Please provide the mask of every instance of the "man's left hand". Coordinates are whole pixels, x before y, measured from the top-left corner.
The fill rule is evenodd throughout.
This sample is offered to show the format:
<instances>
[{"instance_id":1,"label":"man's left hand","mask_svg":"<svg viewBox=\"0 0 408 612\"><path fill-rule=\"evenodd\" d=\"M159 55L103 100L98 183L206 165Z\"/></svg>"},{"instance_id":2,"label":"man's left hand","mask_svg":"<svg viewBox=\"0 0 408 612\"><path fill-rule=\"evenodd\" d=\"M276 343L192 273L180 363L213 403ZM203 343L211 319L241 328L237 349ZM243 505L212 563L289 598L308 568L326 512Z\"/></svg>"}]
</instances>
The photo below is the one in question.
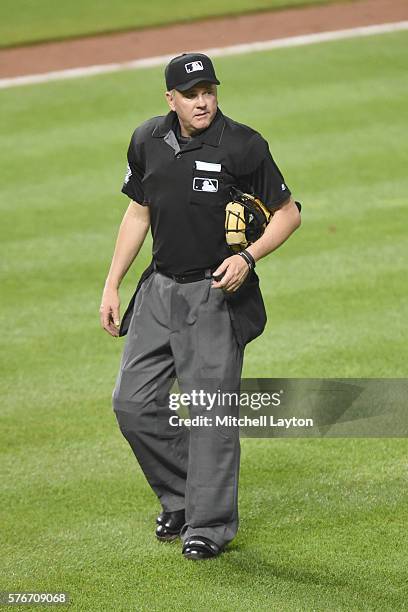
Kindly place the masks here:
<instances>
[{"instance_id":1,"label":"man's left hand","mask_svg":"<svg viewBox=\"0 0 408 612\"><path fill-rule=\"evenodd\" d=\"M215 288L221 288L228 293L235 292L241 285L243 283L249 272L249 267L244 258L238 255L234 255L225 259L213 273L213 277L218 277L222 275L222 277L219 281L213 280L212 287Z\"/></svg>"}]
</instances>

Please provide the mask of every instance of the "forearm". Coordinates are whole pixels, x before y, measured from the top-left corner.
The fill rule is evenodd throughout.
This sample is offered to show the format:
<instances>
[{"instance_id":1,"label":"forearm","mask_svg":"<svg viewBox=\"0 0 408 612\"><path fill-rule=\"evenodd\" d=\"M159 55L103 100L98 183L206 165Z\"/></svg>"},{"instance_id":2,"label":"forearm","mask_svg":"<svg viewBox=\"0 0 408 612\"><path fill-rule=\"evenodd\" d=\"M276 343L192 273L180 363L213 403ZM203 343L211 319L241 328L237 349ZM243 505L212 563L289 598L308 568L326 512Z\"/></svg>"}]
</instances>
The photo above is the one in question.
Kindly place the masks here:
<instances>
[{"instance_id":1,"label":"forearm","mask_svg":"<svg viewBox=\"0 0 408 612\"><path fill-rule=\"evenodd\" d=\"M288 238L300 225L301 221L300 214L296 205L291 198L287 203L275 212L265 230L264 234L255 242L246 249L254 258L257 261L275 250L285 242Z\"/></svg>"},{"instance_id":2,"label":"forearm","mask_svg":"<svg viewBox=\"0 0 408 612\"><path fill-rule=\"evenodd\" d=\"M148 208L132 202L129 206L120 225L110 268L106 279L105 286L117 289L137 255L144 241L150 225L150 218Z\"/></svg>"}]
</instances>

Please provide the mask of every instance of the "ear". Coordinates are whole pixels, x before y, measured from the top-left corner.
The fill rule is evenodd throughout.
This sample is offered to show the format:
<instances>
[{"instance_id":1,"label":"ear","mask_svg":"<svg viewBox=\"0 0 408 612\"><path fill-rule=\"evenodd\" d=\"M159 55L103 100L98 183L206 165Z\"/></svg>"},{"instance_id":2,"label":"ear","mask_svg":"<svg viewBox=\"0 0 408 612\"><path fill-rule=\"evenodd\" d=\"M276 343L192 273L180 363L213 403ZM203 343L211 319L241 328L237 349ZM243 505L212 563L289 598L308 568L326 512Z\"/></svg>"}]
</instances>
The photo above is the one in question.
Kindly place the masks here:
<instances>
[{"instance_id":1,"label":"ear","mask_svg":"<svg viewBox=\"0 0 408 612\"><path fill-rule=\"evenodd\" d=\"M166 99L170 110L175 111L174 96L174 90L170 90L172 91L166 91L165 94Z\"/></svg>"}]
</instances>

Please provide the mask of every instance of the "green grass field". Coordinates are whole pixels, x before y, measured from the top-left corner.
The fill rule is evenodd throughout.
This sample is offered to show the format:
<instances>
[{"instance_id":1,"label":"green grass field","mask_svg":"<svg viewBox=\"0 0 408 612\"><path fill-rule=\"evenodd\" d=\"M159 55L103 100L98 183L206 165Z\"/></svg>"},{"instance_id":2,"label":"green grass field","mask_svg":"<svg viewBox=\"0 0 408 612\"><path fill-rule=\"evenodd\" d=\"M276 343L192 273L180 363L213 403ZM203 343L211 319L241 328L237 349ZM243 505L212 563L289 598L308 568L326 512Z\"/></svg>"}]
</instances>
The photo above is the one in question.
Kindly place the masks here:
<instances>
[{"instance_id":1,"label":"green grass field","mask_svg":"<svg viewBox=\"0 0 408 612\"><path fill-rule=\"evenodd\" d=\"M126 167L125 154L132 129L146 117L165 112L161 69L113 74L1 91L2 244L2 380L1 448L3 469L1 520L3 536L0 590L68 590L74 610L289 610L407 610L407 441L403 439L243 440L240 495L241 529L226 553L213 561L195 564L182 559L179 545L162 545L153 539L154 520L159 507L117 426L110 401L123 344L99 329L98 307L118 227L128 200L119 192ZM406 254L407 205L406 100L407 34L401 33L216 60L222 112L259 129L268 139L273 153L297 199L303 202L303 225L284 247L257 265L269 314L267 332L247 349L244 374L249 377L406 377L408 356ZM149 242L122 285L122 312L141 271L149 259Z\"/></svg>"},{"instance_id":2,"label":"green grass field","mask_svg":"<svg viewBox=\"0 0 408 612\"><path fill-rule=\"evenodd\" d=\"M187 0L179 0L171 4L166 0L153 0L149 2L135 2L135 0L122 0L118 3L107 0L100 0L96 3L92 0L74 0L70 2L62 3L51 0L2 0L0 7L0 47L21 44L108 32L188 21L209 17L288 7L294 7L311 4L325 4L339 0L233 0L208 0L204 3L194 3Z\"/></svg>"}]
</instances>

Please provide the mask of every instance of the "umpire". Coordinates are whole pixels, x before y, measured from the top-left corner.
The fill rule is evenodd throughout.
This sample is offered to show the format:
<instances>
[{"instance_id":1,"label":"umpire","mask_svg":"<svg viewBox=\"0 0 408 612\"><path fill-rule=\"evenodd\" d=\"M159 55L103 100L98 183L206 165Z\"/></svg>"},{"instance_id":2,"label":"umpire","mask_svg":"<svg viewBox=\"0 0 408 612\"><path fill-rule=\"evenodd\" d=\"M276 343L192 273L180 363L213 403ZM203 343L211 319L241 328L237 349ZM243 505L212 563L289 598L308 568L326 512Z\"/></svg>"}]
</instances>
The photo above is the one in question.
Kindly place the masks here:
<instances>
[{"instance_id":1,"label":"umpire","mask_svg":"<svg viewBox=\"0 0 408 612\"><path fill-rule=\"evenodd\" d=\"M162 512L157 519L156 535L159 540L170 541L182 536L184 558L199 559L216 557L236 535L238 527L238 487L240 456L239 431L233 427L215 427L203 422L204 416L238 415L238 405L218 402L214 407L190 401L189 414L199 425L187 427L179 420L175 424L169 406L169 393L176 378L182 393L239 391L245 345L264 330L266 316L254 267L256 261L278 248L300 224L300 214L283 177L272 157L266 141L256 131L225 116L217 106L217 79L212 62L206 55L195 53L176 56L165 69L168 114L147 120L134 131L128 150L128 167L122 190L131 200L120 227L110 269L105 283L100 310L101 325L112 336L127 336L113 395L113 408L121 431L129 443L150 486L160 500ZM232 187L256 195L273 214L262 236L241 253L232 254L225 237L225 206L230 200ZM121 323L119 315L119 286L143 244L150 227L153 240L153 256L151 264L143 274Z\"/></svg>"}]
</instances>

